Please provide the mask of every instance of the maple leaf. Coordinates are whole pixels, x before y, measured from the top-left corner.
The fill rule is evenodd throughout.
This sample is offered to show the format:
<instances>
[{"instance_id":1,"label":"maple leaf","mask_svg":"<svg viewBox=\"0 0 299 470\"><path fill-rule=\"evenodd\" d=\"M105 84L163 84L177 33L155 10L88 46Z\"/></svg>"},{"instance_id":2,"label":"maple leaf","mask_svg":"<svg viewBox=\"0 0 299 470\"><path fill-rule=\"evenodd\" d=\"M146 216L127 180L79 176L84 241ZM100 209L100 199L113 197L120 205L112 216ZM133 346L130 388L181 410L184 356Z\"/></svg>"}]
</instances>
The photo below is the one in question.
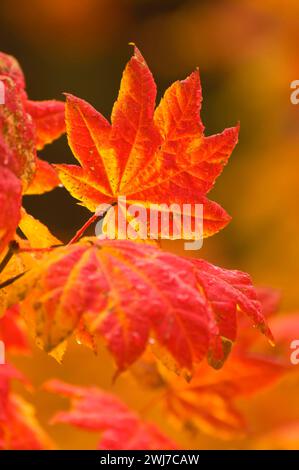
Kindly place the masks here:
<instances>
[{"instance_id":1,"label":"maple leaf","mask_svg":"<svg viewBox=\"0 0 299 470\"><path fill-rule=\"evenodd\" d=\"M67 423L85 429L96 432L101 432L102 436L98 446L100 450L164 450L177 449L177 445L163 434L156 426L141 419L135 412L131 410L114 395L103 391L96 387L81 387L72 385L56 380L52 380L43 385L46 390L70 398L72 406L71 411L60 412L55 415L51 421L53 423Z\"/></svg>"},{"instance_id":2,"label":"maple leaf","mask_svg":"<svg viewBox=\"0 0 299 470\"><path fill-rule=\"evenodd\" d=\"M203 289L217 323L219 333L213 338L208 357L211 364L215 368L220 368L230 351L232 343L236 341L237 336L238 312L245 312L254 325L258 325L261 330L269 339L273 344L273 336L264 320L260 302L257 297L256 291L252 284L250 276L247 274L237 270L229 270L217 267L203 260L198 259L194 259L193 263L196 268L196 273L198 281Z\"/></svg>"},{"instance_id":3,"label":"maple leaf","mask_svg":"<svg viewBox=\"0 0 299 470\"><path fill-rule=\"evenodd\" d=\"M26 241L17 235L3 258L0 267L0 316L5 312L8 306L10 292L14 290L13 280L23 276L26 271L32 268L41 257L44 251L53 246L61 245L61 241L52 234L46 226L29 214L22 207L21 212L21 219L19 223L19 229L26 236Z\"/></svg>"},{"instance_id":4,"label":"maple leaf","mask_svg":"<svg viewBox=\"0 0 299 470\"><path fill-rule=\"evenodd\" d=\"M21 100L24 111L31 121L34 135L35 147L40 150L47 144L52 142L61 136L65 131L65 118L64 120L65 107L63 102L55 100L33 101L28 99L25 89L26 87L24 75L22 70L17 60L13 57L4 53L0 52L0 74L1 78L9 79L14 85L15 94L18 100ZM7 89L5 89L5 106L7 103Z\"/></svg>"},{"instance_id":5,"label":"maple leaf","mask_svg":"<svg viewBox=\"0 0 299 470\"><path fill-rule=\"evenodd\" d=\"M289 344L293 339L299 324L299 313L289 313L287 314L283 314L270 319L271 324L277 336L277 342L280 343Z\"/></svg>"},{"instance_id":6,"label":"maple leaf","mask_svg":"<svg viewBox=\"0 0 299 470\"><path fill-rule=\"evenodd\" d=\"M31 248L46 248L63 244L60 240L51 233L47 226L45 226L42 222L26 212L27 211L22 207L22 217L20 222L19 227L21 231L25 236L28 241Z\"/></svg>"},{"instance_id":7,"label":"maple leaf","mask_svg":"<svg viewBox=\"0 0 299 470\"><path fill-rule=\"evenodd\" d=\"M10 389L10 383L12 379L15 379L22 382L25 382L24 376L15 368L9 364L3 364L0 369L0 423L4 423L6 419L6 415L7 403L9 399ZM2 428L0 431L0 441L2 437Z\"/></svg>"},{"instance_id":8,"label":"maple leaf","mask_svg":"<svg viewBox=\"0 0 299 470\"><path fill-rule=\"evenodd\" d=\"M12 280L16 279L24 274L27 270L31 268L35 265L37 256L31 253L19 253L18 250L19 244L24 242L19 241L17 242L13 242L12 249L9 249L6 254L2 261L1 268L3 263L6 265L0 274L0 317L3 315L9 306L12 306L12 304L8 305L9 303L9 297L12 290L13 292L14 286ZM9 257L10 259L8 263L6 263L6 258ZM27 247L26 241L23 246L26 244L26 249ZM11 253L14 253L12 257L11 258Z\"/></svg>"},{"instance_id":9,"label":"maple leaf","mask_svg":"<svg viewBox=\"0 0 299 470\"><path fill-rule=\"evenodd\" d=\"M45 145L51 143L62 135L65 131L65 107L64 103L56 100L36 101L27 100L26 105L26 110L32 117L36 132L36 146L38 150L43 149ZM36 172L34 178L26 192L27 196L32 194L36 195L51 191L53 189L58 186L59 180L56 172L53 166L47 162L37 158L36 163Z\"/></svg>"},{"instance_id":10,"label":"maple leaf","mask_svg":"<svg viewBox=\"0 0 299 470\"><path fill-rule=\"evenodd\" d=\"M0 238L0 256L7 245L13 238L21 216L20 212L21 206L21 184L18 178L8 169L0 166Z\"/></svg>"},{"instance_id":11,"label":"maple leaf","mask_svg":"<svg viewBox=\"0 0 299 470\"><path fill-rule=\"evenodd\" d=\"M133 56L125 69L121 83L119 95L112 112L111 124L87 102L71 95L67 95L66 111L66 122L69 145L81 166L71 165L56 165L61 181L69 192L91 211L95 212L98 206L103 203L114 203L118 196L126 196L128 205L133 203L148 208L150 204L198 204L204 204L204 236L209 236L223 228L230 220L228 214L217 204L207 199L206 194L212 187L216 178L221 172L237 142L238 136L238 127L227 129L221 134L205 137L203 133L204 128L199 115L201 104L201 91L199 75L196 70L186 80L175 82L166 92L160 104L155 111L156 86L151 73L139 50L135 47Z\"/></svg>"},{"instance_id":12,"label":"maple leaf","mask_svg":"<svg viewBox=\"0 0 299 470\"><path fill-rule=\"evenodd\" d=\"M57 177L54 181L54 171L50 166L40 162L36 155L36 149L40 150L48 143L53 141L65 132L64 111L64 103L54 100L39 101L35 102L28 99L25 89L25 79L21 68L15 58L0 52L0 79L5 86L5 104L0 107L0 147L4 149L2 153L3 159L2 164L9 167L22 180L24 192L34 193L34 187L38 184L38 193L42 193L42 184L45 184L45 190L51 190L57 183ZM46 167L50 173L48 181L45 177L45 171ZM34 177L36 185L28 189Z\"/></svg>"},{"instance_id":13,"label":"maple leaf","mask_svg":"<svg viewBox=\"0 0 299 470\"><path fill-rule=\"evenodd\" d=\"M196 364L213 349L216 339L226 334L231 342L234 338L231 333L231 327L226 328L225 313L229 324L235 317L237 309L249 315L265 334L270 334L260 310L260 305L254 297L254 291L249 276L237 271L230 271L215 267L201 260L192 260L164 252L153 246L129 241L99 240L95 238L86 238L76 244L54 249L51 253L44 256L41 261L19 280L15 282L10 298L12 304L25 297L22 306L25 317L29 319L36 334L39 345L49 352L53 350L75 331L81 342L91 343L91 338L103 338L115 359L120 372L131 365L143 352L149 342L155 349L155 353L171 367L188 375ZM222 305L218 299L223 296Z\"/></svg>"},{"instance_id":14,"label":"maple leaf","mask_svg":"<svg viewBox=\"0 0 299 470\"><path fill-rule=\"evenodd\" d=\"M36 147L41 148L45 144L58 137L65 130L64 119L64 104L56 101L34 102L28 100L25 90L25 82L23 73L17 61L12 57L0 52L0 81L4 85L5 97L5 103L0 106L0 203L1 210L0 219L0 252L2 252L14 235L20 218L21 196L21 188L23 193L40 193L51 190L59 183L54 169L48 164L39 160L36 155Z\"/></svg>"},{"instance_id":15,"label":"maple leaf","mask_svg":"<svg viewBox=\"0 0 299 470\"><path fill-rule=\"evenodd\" d=\"M0 105L0 201L1 205L0 224L0 252L2 252L8 243L12 240L20 218L21 197L22 191L28 187L35 171L35 150L33 138L32 126L30 116L24 111L23 98L23 94L19 92L16 83L9 77L1 74L1 55L0 58L0 80L5 86L5 105Z\"/></svg>"},{"instance_id":16,"label":"maple leaf","mask_svg":"<svg viewBox=\"0 0 299 470\"><path fill-rule=\"evenodd\" d=\"M274 352L277 357L282 359L289 366L291 359L290 357L293 351L295 357L298 358L298 352L296 355L295 349L298 350L299 343L297 341L299 338L298 332L299 318L299 314L294 312L295 313L288 313L280 314L274 317L269 318L269 322L273 331L275 335L276 347ZM258 344L259 348L265 349L262 344ZM292 346L294 341L297 342Z\"/></svg>"},{"instance_id":17,"label":"maple leaf","mask_svg":"<svg viewBox=\"0 0 299 470\"><path fill-rule=\"evenodd\" d=\"M20 66L18 62L13 56L0 52L0 73L1 75L10 77L15 83L18 88L18 89L23 90L25 89L25 82L24 75Z\"/></svg>"},{"instance_id":18,"label":"maple leaf","mask_svg":"<svg viewBox=\"0 0 299 470\"><path fill-rule=\"evenodd\" d=\"M168 412L172 414L181 425L204 432L223 439L230 439L243 437L248 431L246 420L236 406L236 399L251 396L274 384L286 374L287 368L275 359L255 354L232 354L224 369L216 371L202 363L196 371L190 384L187 384L178 378L174 380L169 374L162 373L166 390L160 402L164 401L164 405Z\"/></svg>"},{"instance_id":19,"label":"maple leaf","mask_svg":"<svg viewBox=\"0 0 299 470\"><path fill-rule=\"evenodd\" d=\"M36 160L36 172L32 181L30 185L27 189L25 195L36 195L43 194L52 190L59 185L59 179L56 172L51 164L38 158Z\"/></svg>"},{"instance_id":20,"label":"maple leaf","mask_svg":"<svg viewBox=\"0 0 299 470\"><path fill-rule=\"evenodd\" d=\"M271 329L274 333L273 335L275 339L275 351L277 351L277 347L280 340L277 336L276 331L274 331L271 323L272 321L272 316L278 312L281 299L281 292L275 289L267 287L257 287L256 290L257 298L261 304L262 312L263 316L267 319L270 325ZM253 346L257 347L258 340L257 336L254 330L248 327L248 319L244 317L239 323L239 340L237 346L237 348L243 351L248 351L253 348ZM271 345L274 346L274 343Z\"/></svg>"},{"instance_id":21,"label":"maple leaf","mask_svg":"<svg viewBox=\"0 0 299 470\"><path fill-rule=\"evenodd\" d=\"M7 409L7 420L5 432L6 436L2 441L0 437L0 449L11 450L48 450L53 449L54 446L52 442L40 425L35 416L35 411L32 405L25 400L18 394L11 394Z\"/></svg>"},{"instance_id":22,"label":"maple leaf","mask_svg":"<svg viewBox=\"0 0 299 470\"><path fill-rule=\"evenodd\" d=\"M30 183L35 171L35 150L33 138L32 126L30 116L24 111L23 98L23 94L19 92L16 84L10 77L1 75L1 66L0 69L0 79L5 86L5 105L0 105L0 205L1 209L0 220L0 253L13 237L20 218L21 197L22 191L26 189Z\"/></svg>"},{"instance_id":23,"label":"maple leaf","mask_svg":"<svg viewBox=\"0 0 299 470\"><path fill-rule=\"evenodd\" d=\"M50 439L40 425L35 417L35 412L32 406L19 395L11 391L11 381L15 379L28 384L24 376L9 364L5 364L0 367L0 450L33 450L52 449L53 445Z\"/></svg>"},{"instance_id":24,"label":"maple leaf","mask_svg":"<svg viewBox=\"0 0 299 470\"><path fill-rule=\"evenodd\" d=\"M43 149L45 145L51 143L62 135L65 131L65 105L63 102L55 100L35 101L27 100L26 105L26 109L32 118L36 129L36 146L37 150Z\"/></svg>"},{"instance_id":25,"label":"maple leaf","mask_svg":"<svg viewBox=\"0 0 299 470\"><path fill-rule=\"evenodd\" d=\"M23 276L25 272L32 268L41 257L44 251L53 246L61 245L61 241L52 234L46 226L29 214L22 207L21 212L21 219L19 223L19 230L25 235L26 240L16 235L14 240L11 244L1 262L0 266L0 316L5 312L8 307L10 293L14 290L14 285L12 281Z\"/></svg>"},{"instance_id":26,"label":"maple leaf","mask_svg":"<svg viewBox=\"0 0 299 470\"><path fill-rule=\"evenodd\" d=\"M256 289L258 298L262 305L262 308L263 314L267 317L277 312L280 306L281 298L281 293L279 290L267 287L259 287Z\"/></svg>"},{"instance_id":27,"label":"maple leaf","mask_svg":"<svg viewBox=\"0 0 299 470\"><path fill-rule=\"evenodd\" d=\"M0 106L0 145L1 149L0 164L14 173L17 177L21 179L24 191L28 187L33 177L35 170L35 164L36 154L34 141L35 137L31 119L25 110L24 105L24 92L18 88L16 84L10 77L1 75L1 68L0 70L0 79L5 87L5 104Z\"/></svg>"},{"instance_id":28,"label":"maple leaf","mask_svg":"<svg viewBox=\"0 0 299 470\"><path fill-rule=\"evenodd\" d=\"M0 339L5 345L5 350L12 353L17 354L29 354L30 350L29 342L27 336L27 329L24 320L21 316L19 310L19 306L16 305L7 310L2 318L0 318Z\"/></svg>"}]
</instances>

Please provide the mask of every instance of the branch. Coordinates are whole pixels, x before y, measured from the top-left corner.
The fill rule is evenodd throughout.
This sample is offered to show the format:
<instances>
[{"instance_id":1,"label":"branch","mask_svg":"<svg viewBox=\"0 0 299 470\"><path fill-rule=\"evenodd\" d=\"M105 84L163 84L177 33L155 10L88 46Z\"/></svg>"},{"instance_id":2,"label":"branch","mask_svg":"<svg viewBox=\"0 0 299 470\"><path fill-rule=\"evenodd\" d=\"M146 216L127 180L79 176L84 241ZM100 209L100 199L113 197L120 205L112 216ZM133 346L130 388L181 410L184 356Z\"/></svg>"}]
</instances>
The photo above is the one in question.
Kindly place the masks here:
<instances>
[{"instance_id":1,"label":"branch","mask_svg":"<svg viewBox=\"0 0 299 470\"><path fill-rule=\"evenodd\" d=\"M18 242L14 240L10 242L8 250L5 256L0 264L0 273L3 271L9 262L13 255L19 251L19 244L17 243Z\"/></svg>"}]
</instances>

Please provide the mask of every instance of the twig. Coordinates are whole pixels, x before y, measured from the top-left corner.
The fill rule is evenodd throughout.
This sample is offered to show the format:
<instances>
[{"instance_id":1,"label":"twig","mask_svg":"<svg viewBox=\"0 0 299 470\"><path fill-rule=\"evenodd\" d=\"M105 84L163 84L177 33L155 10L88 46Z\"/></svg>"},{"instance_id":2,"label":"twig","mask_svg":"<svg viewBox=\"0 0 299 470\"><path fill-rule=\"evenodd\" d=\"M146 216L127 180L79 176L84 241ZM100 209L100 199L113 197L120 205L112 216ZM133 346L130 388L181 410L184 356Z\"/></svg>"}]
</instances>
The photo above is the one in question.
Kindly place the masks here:
<instances>
[{"instance_id":1,"label":"twig","mask_svg":"<svg viewBox=\"0 0 299 470\"><path fill-rule=\"evenodd\" d=\"M14 240L10 242L9 247L7 253L0 264L0 273L3 271L9 262L13 255L19 251L19 244Z\"/></svg>"},{"instance_id":2,"label":"twig","mask_svg":"<svg viewBox=\"0 0 299 470\"><path fill-rule=\"evenodd\" d=\"M7 280L0 284L0 290L7 287L12 284L27 273L29 271L24 271L24 272L17 275Z\"/></svg>"},{"instance_id":3,"label":"twig","mask_svg":"<svg viewBox=\"0 0 299 470\"><path fill-rule=\"evenodd\" d=\"M117 203L115 202L110 205L112 206L107 209L107 210L100 214L95 213L76 233L75 235L70 241L67 245L67 246L72 244L78 241L90 225L98 219L101 220L105 217L110 208L116 205Z\"/></svg>"},{"instance_id":4,"label":"twig","mask_svg":"<svg viewBox=\"0 0 299 470\"><path fill-rule=\"evenodd\" d=\"M39 248L35 248L27 247L20 248L18 252L21 253L46 253L51 251L55 248L58 248L64 246L62 245L54 245L50 247Z\"/></svg>"}]
</instances>

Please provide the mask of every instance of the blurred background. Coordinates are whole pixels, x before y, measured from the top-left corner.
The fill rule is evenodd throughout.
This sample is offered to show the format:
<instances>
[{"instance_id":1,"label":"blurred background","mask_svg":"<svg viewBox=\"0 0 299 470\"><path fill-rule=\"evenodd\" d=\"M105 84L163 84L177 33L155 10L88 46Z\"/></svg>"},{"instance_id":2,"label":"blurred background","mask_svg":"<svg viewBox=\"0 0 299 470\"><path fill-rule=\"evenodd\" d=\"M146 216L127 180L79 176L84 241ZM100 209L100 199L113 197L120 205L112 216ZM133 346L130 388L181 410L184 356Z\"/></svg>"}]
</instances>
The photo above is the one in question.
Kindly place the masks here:
<instances>
[{"instance_id":1,"label":"blurred background","mask_svg":"<svg viewBox=\"0 0 299 470\"><path fill-rule=\"evenodd\" d=\"M250 273L256 284L279 288L283 295L283 311L295 311L299 305L298 285L299 255L298 237L299 229L299 153L299 108L290 103L290 83L299 77L299 4L297 0L148 0L3 0L0 4L0 49L18 58L26 75L28 93L31 99L63 99L62 92L70 92L89 101L108 118L117 95L122 71L131 53L128 42L134 41L143 53L157 81L159 98L173 81L185 78L198 65L201 75L204 97L202 116L207 135L218 132L241 121L240 143L211 194L233 217L231 224L219 234L206 241L199 255L228 268L238 268ZM33 358L18 360L37 386L52 375L76 383L96 383L111 390L112 363L104 352L95 357L83 348L73 346L61 366L38 351ZM49 225L52 231L67 241L89 216L88 211L80 206L61 188L51 193L37 197L26 197L25 206L34 215ZM254 409L247 403L242 404L254 426L265 432L288 415L299 418L299 411L294 390L284 399L286 392L283 387L259 397ZM57 426L49 431L59 445L66 448L92 448L96 440L95 436L63 426ZM42 151L42 157L50 162L75 162L64 137ZM201 436L190 436L186 434L178 437L186 447L245 447L249 441L226 443ZM137 386L124 376L112 387L129 403L141 403L147 397L141 396ZM38 399L40 417L44 421L57 406L58 400L40 392ZM283 404L274 417L271 409L279 398ZM181 253L181 245L165 246ZM155 416L158 421L165 423L165 417ZM176 438L176 432L169 431Z\"/></svg>"}]
</instances>

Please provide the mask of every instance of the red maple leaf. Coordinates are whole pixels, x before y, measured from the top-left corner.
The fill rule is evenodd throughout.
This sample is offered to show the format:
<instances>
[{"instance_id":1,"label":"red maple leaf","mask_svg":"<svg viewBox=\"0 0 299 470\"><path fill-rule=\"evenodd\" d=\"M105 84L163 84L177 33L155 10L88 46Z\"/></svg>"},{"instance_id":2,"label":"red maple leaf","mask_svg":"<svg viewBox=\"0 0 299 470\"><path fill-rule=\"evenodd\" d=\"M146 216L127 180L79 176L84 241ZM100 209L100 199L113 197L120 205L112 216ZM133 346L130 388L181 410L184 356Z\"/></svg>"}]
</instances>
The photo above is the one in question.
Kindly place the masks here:
<instances>
[{"instance_id":1,"label":"red maple leaf","mask_svg":"<svg viewBox=\"0 0 299 470\"><path fill-rule=\"evenodd\" d=\"M236 319L237 311L245 312L259 328L271 338L271 334L266 325L249 276L241 272L225 270L211 265L203 260L194 260L163 252L154 246L129 241L99 240L95 238L87 238L76 244L54 249L16 283L11 294L13 303L26 296L21 308L36 334L38 342L46 351L52 351L75 331L80 341L92 346L97 338L102 337L116 360L119 370L123 370L132 364L144 351L148 343L152 344L156 354L171 367L189 374L197 363L208 353L212 366L220 367L228 354L222 349L221 339L230 343L235 340Z\"/></svg>"},{"instance_id":2,"label":"red maple leaf","mask_svg":"<svg viewBox=\"0 0 299 470\"><path fill-rule=\"evenodd\" d=\"M55 415L51 421L53 423L65 423L73 425L80 428L103 433L98 448L104 450L169 450L177 449L177 445L163 434L155 425L141 419L135 412L131 410L114 395L103 391L95 387L83 387L67 384L58 380L51 380L43 386L48 391L60 394L71 399L72 407L70 411L60 412Z\"/></svg>"},{"instance_id":3,"label":"red maple leaf","mask_svg":"<svg viewBox=\"0 0 299 470\"><path fill-rule=\"evenodd\" d=\"M51 189L58 184L58 179L54 170L47 162L41 162L36 155L36 146L39 148L58 137L65 130L64 117L64 104L57 101L33 102L28 100L25 90L25 82L23 73L17 61L12 57L0 52L0 80L4 87L4 92L5 103L0 105L0 206L1 210L0 219L0 253L13 237L20 219L21 193L41 193Z\"/></svg>"},{"instance_id":4,"label":"red maple leaf","mask_svg":"<svg viewBox=\"0 0 299 470\"><path fill-rule=\"evenodd\" d=\"M32 406L18 394L14 393L11 389L11 381L16 379L28 385L28 382L21 373L9 364L0 365L0 450L36 450L49 449L53 447L51 440L42 429L35 416L35 412Z\"/></svg>"}]
</instances>

